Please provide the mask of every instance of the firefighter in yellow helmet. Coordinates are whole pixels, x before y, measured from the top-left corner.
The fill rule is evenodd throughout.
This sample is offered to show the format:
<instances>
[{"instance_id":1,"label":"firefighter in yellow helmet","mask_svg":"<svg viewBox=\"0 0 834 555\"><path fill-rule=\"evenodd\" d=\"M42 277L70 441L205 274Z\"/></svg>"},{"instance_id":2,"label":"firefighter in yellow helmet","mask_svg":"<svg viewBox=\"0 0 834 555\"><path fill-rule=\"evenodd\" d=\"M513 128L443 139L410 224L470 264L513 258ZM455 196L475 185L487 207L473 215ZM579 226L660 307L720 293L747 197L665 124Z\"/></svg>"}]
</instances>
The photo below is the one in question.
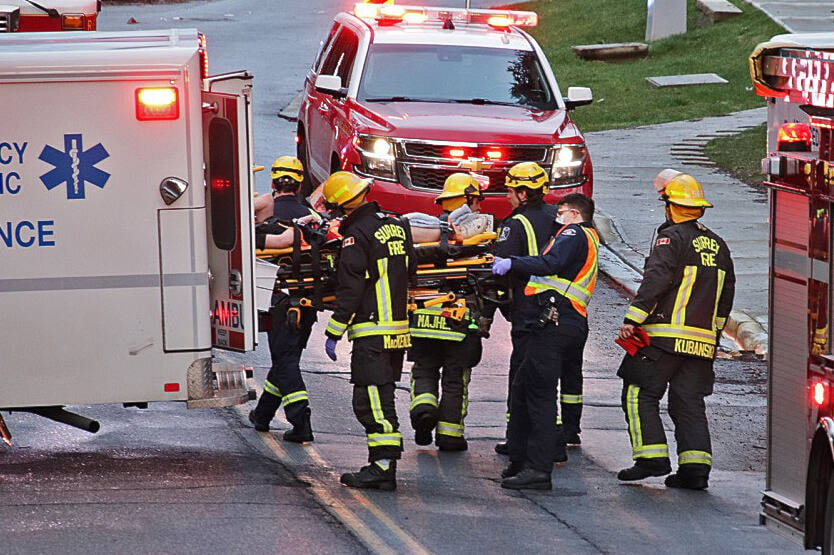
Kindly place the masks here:
<instances>
[{"instance_id":1,"label":"firefighter in yellow helmet","mask_svg":"<svg viewBox=\"0 0 834 555\"><path fill-rule=\"evenodd\" d=\"M339 228L343 238L337 269L337 286L335 306L326 328L326 353L333 361L337 358L336 345L345 333L353 344L351 360L351 382L353 386L353 410L366 433L370 464L355 472L342 474L341 483L351 487L396 490L396 461L402 454L402 441L394 401L395 382L401 378L404 350L410 346L407 305L409 278L416 273L416 259L409 228L398 219L382 212L376 202L367 201L371 180L361 178L349 172L340 171L331 175L324 183L323 192L325 203L335 214L345 216Z\"/></svg>"},{"instance_id":2,"label":"firefighter in yellow helmet","mask_svg":"<svg viewBox=\"0 0 834 555\"><path fill-rule=\"evenodd\" d=\"M642 283L626 314L618 336L625 341L631 340L641 326L651 344L624 358L618 373L624 382L622 399L632 445L634 465L617 473L621 481L633 481L670 474L671 467L666 438L659 414L659 403L669 388L669 413L674 423L677 443L678 470L664 481L669 488L706 489L712 464L711 443L703 398L712 393L714 379L713 362L718 341L732 307L735 279L732 260L726 243L698 220L711 205L705 198L701 185L692 176L665 169L657 178L655 185L666 208L666 222L660 226L646 264Z\"/></svg>"},{"instance_id":3,"label":"firefighter in yellow helmet","mask_svg":"<svg viewBox=\"0 0 834 555\"><path fill-rule=\"evenodd\" d=\"M270 312L272 326L267 332L272 364L264 384L264 390L254 410L249 413L249 419L257 431L268 431L272 420L281 405L293 428L285 432L282 438L286 441L301 443L313 441L309 397L300 369L300 359L317 318L315 308L299 308L298 321L291 324L287 317L290 299L285 293L273 294ZM297 193L304 176L303 167L297 157L281 156L272 165L271 171L273 194L263 196L266 202L260 213L270 215L256 225L256 245L259 249L267 246L269 240L292 228L292 221L299 218L318 214L298 200ZM261 197L256 197L256 212L258 201Z\"/></svg>"},{"instance_id":4,"label":"firefighter in yellow helmet","mask_svg":"<svg viewBox=\"0 0 834 555\"><path fill-rule=\"evenodd\" d=\"M481 300L475 295L460 291L449 291L456 294L456 303L465 302L466 311L459 315L449 310L456 307L441 305L417 308L411 315L410 324L412 347L409 351L409 360L414 362L411 373L411 392L410 415L415 434L415 441L419 446L432 444L432 432L436 430L435 443L440 451L462 451L468 448L465 432L464 421L468 407L468 386L472 368L480 362L482 350L478 321L481 311ZM465 206L474 213L478 212L479 202L483 197L479 184L469 173L454 173L446 179L443 190L434 200L444 208L439 220L448 224L451 212L460 210ZM441 245L448 241L449 228L445 225L441 231Z\"/></svg>"},{"instance_id":5,"label":"firefighter in yellow helmet","mask_svg":"<svg viewBox=\"0 0 834 555\"><path fill-rule=\"evenodd\" d=\"M538 256L554 231L554 222L556 218L556 207L543 202L550 180L546 171L535 162L522 162L511 167L505 179L508 200L513 209L511 213L500 225L494 253L496 257L507 258L514 256ZM513 303L504 315L511 323L511 333L512 349L508 379L507 423L511 419L509 392L522 357L529 334L524 332L522 322L517 319L516 303L524 299L524 290L527 280L512 274L509 278L509 285L512 291ZM500 454L509 454L507 442L499 442L494 449ZM491 319L497 307L485 305L484 317ZM560 447L556 458L562 461L567 459L566 449Z\"/></svg>"}]
</instances>

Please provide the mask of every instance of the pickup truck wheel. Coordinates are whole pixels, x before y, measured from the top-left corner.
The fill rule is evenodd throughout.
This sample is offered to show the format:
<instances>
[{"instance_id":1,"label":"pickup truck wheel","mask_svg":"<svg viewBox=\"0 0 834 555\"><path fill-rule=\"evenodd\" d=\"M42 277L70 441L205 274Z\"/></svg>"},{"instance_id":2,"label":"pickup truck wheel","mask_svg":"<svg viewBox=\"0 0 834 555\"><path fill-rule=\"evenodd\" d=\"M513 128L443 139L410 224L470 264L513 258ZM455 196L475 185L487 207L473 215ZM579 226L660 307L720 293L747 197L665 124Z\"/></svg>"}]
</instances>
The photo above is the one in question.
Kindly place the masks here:
<instances>
[{"instance_id":1,"label":"pickup truck wheel","mask_svg":"<svg viewBox=\"0 0 834 555\"><path fill-rule=\"evenodd\" d=\"M823 555L834 555L834 471L832 471L830 476L825 509L824 526L824 530L822 550Z\"/></svg>"}]
</instances>

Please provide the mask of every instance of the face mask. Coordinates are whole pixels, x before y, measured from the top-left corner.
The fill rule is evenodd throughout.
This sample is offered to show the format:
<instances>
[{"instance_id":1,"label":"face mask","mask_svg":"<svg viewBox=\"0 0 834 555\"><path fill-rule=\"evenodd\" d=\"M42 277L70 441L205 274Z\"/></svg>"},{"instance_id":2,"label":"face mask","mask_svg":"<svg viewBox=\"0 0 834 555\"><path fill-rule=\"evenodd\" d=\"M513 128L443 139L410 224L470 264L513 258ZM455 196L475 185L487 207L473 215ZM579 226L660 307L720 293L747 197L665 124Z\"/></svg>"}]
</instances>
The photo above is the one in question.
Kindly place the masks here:
<instances>
[{"instance_id":1,"label":"face mask","mask_svg":"<svg viewBox=\"0 0 834 555\"><path fill-rule=\"evenodd\" d=\"M564 226L565 224L564 218L562 215L558 215L557 217L556 215L555 222L558 224Z\"/></svg>"}]
</instances>

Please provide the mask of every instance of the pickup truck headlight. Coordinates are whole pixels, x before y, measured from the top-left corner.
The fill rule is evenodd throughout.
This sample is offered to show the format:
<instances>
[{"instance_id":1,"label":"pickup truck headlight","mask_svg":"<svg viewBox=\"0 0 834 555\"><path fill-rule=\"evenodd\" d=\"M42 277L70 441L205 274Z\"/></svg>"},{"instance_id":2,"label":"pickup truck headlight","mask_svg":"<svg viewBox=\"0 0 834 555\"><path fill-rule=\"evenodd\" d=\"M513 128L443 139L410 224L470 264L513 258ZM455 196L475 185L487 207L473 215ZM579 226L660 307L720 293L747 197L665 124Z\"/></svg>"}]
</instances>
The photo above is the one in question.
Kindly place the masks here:
<instances>
[{"instance_id":1,"label":"pickup truck headlight","mask_svg":"<svg viewBox=\"0 0 834 555\"><path fill-rule=\"evenodd\" d=\"M551 187L560 187L575 186L584 182L585 178L582 174L582 169L587 157L587 149L584 144L566 144L554 146L551 152Z\"/></svg>"},{"instance_id":2,"label":"pickup truck headlight","mask_svg":"<svg viewBox=\"0 0 834 555\"><path fill-rule=\"evenodd\" d=\"M370 176L383 179L396 180L394 145L387 138L367 135L355 137L354 143L360 156L361 162L359 169L360 173Z\"/></svg>"}]
</instances>

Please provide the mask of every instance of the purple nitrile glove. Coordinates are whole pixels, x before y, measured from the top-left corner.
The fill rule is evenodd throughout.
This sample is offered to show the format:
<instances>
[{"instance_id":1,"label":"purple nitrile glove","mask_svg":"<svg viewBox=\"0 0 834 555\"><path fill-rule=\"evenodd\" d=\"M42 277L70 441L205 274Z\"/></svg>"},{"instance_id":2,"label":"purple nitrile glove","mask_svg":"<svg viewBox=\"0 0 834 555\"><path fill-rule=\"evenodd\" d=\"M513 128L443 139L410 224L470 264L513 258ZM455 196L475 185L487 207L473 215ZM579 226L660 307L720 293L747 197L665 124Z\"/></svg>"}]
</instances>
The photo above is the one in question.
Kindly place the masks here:
<instances>
[{"instance_id":1,"label":"purple nitrile glove","mask_svg":"<svg viewBox=\"0 0 834 555\"><path fill-rule=\"evenodd\" d=\"M495 257L494 261L492 265L492 274L502 276L506 274L511 270L512 263L511 259L505 258Z\"/></svg>"},{"instance_id":2,"label":"purple nitrile glove","mask_svg":"<svg viewBox=\"0 0 834 555\"><path fill-rule=\"evenodd\" d=\"M336 349L337 341L335 338L327 337L325 345L325 350L327 355L332 361L336 361L337 359Z\"/></svg>"}]
</instances>

